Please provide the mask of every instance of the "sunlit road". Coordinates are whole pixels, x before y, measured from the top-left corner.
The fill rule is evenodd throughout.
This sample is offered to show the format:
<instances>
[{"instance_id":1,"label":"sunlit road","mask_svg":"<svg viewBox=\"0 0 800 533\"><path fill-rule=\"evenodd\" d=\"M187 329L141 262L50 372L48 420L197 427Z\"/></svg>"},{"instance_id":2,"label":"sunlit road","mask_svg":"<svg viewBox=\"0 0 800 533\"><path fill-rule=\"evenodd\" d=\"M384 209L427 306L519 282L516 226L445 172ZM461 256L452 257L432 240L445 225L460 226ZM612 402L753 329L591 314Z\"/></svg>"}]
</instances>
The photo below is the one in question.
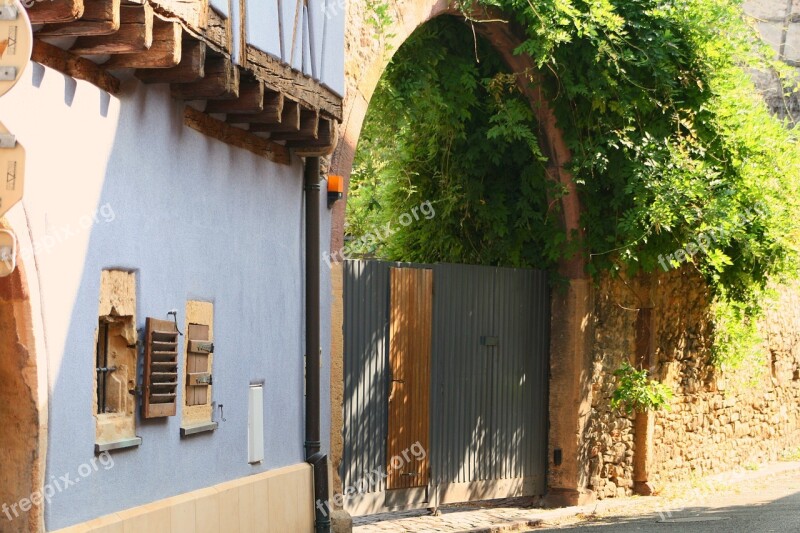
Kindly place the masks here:
<instances>
[{"instance_id":1,"label":"sunlit road","mask_svg":"<svg viewBox=\"0 0 800 533\"><path fill-rule=\"evenodd\" d=\"M796 472L790 475L778 476L770 480L762 481L749 488L743 484L737 493L699 497L684 510L672 508L668 514L663 509L661 517L657 512L636 512L619 516L607 516L599 520L586 521L580 524L557 526L545 525L532 531L538 532L560 530L621 533L632 532L722 532L726 533L773 532L800 533L800 473Z\"/></svg>"}]
</instances>

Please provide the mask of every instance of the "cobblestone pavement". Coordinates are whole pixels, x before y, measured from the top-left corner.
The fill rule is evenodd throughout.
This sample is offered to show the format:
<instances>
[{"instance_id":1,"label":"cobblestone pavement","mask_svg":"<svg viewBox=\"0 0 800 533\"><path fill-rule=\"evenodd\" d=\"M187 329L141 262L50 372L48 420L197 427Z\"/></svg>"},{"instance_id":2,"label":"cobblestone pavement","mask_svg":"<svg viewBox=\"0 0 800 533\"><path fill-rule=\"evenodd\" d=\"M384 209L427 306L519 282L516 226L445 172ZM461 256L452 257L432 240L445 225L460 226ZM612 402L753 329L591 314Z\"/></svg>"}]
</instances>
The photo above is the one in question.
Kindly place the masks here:
<instances>
[{"instance_id":1,"label":"cobblestone pavement","mask_svg":"<svg viewBox=\"0 0 800 533\"><path fill-rule=\"evenodd\" d=\"M738 495L761 491L778 480L786 478L800 480L800 462L787 462L761 466L755 471L743 471L718 475L690 484L678 484L665 488L660 496L605 499L585 506L554 509L534 508L530 499L518 499L472 504L447 506L440 508L440 516L433 516L426 510L405 511L353 518L353 533L462 533L476 531L529 531L534 529L572 527L590 522L615 521L628 517L650 516L654 523L660 518L670 518L684 515L684 508L699 506L727 497L732 503Z\"/></svg>"},{"instance_id":2,"label":"cobblestone pavement","mask_svg":"<svg viewBox=\"0 0 800 533\"><path fill-rule=\"evenodd\" d=\"M426 510L407 511L354 518L353 533L388 533L421 532L451 533L504 527L503 531L524 530L538 523L537 513L542 509L520 507L520 501L501 504L501 506L488 508L468 505L460 506L449 506L441 508L439 516L433 516Z\"/></svg>"}]
</instances>

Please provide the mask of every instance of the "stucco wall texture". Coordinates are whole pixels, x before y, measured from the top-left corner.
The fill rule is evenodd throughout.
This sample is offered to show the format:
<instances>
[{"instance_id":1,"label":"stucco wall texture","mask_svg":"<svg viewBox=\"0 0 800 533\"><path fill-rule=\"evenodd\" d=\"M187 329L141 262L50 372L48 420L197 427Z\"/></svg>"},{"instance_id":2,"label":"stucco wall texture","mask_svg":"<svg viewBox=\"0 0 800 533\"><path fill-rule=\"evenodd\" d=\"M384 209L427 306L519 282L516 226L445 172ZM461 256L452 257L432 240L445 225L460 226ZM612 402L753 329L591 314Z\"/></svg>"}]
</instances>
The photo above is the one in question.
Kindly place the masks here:
<instances>
[{"instance_id":1,"label":"stucco wall texture","mask_svg":"<svg viewBox=\"0 0 800 533\"><path fill-rule=\"evenodd\" d=\"M304 377L304 209L301 159L294 158L290 167L278 165L200 134L182 125L182 104L172 99L166 86L144 86L133 79L126 82L119 100L85 83L32 63L18 86L0 101L0 117L27 150L26 197L11 212L23 211L28 227L15 227L14 231L28 233L37 251L19 250L30 276L38 276L47 354L39 354L39 365L47 365L49 397L49 433L45 482L67 475L80 481L58 492L44 508L48 531L121 510L260 472L303 462ZM169 310L176 309L181 326L187 299L213 301L215 308L214 399L219 430L183 439L179 437L180 416L143 421L137 411L137 433L143 440L141 447L113 452L113 467L101 467L84 478L78 473L94 458L95 422L93 414L95 338L101 270L115 268L137 272L137 328L143 328L146 316L167 319ZM247 393L250 382L264 380L265 460L257 466L247 463ZM321 398L328 399L330 328L328 312L322 314L323 361ZM321 245L327 250L330 219L323 193L319 207L322 214ZM329 435L329 405L322 401L323 435ZM329 272L322 266L322 287L330 283ZM323 294L322 309L329 307L329 295Z\"/></svg>"}]
</instances>

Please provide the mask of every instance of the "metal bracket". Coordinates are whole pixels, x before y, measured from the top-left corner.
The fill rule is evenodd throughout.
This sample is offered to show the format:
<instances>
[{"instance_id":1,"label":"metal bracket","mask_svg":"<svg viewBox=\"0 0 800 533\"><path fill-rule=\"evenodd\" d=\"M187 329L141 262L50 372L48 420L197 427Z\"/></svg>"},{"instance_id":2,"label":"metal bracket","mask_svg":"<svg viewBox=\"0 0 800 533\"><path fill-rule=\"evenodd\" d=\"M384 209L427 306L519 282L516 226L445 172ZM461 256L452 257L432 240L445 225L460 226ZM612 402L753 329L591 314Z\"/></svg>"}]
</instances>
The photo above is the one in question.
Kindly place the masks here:
<instances>
[{"instance_id":1,"label":"metal bracket","mask_svg":"<svg viewBox=\"0 0 800 533\"><path fill-rule=\"evenodd\" d=\"M213 342L207 341L189 340L189 347L188 351L194 353L209 354L214 352L214 346Z\"/></svg>"},{"instance_id":2,"label":"metal bracket","mask_svg":"<svg viewBox=\"0 0 800 533\"><path fill-rule=\"evenodd\" d=\"M17 68L13 66L0 66L0 81L12 81L16 80L17 74Z\"/></svg>"},{"instance_id":3,"label":"metal bracket","mask_svg":"<svg viewBox=\"0 0 800 533\"><path fill-rule=\"evenodd\" d=\"M213 385L213 379L212 374L208 373L190 373L188 377L187 386L209 386Z\"/></svg>"},{"instance_id":4,"label":"metal bracket","mask_svg":"<svg viewBox=\"0 0 800 533\"><path fill-rule=\"evenodd\" d=\"M497 336L481 336L480 339L480 344L483 346L497 346L499 340Z\"/></svg>"},{"instance_id":5,"label":"metal bracket","mask_svg":"<svg viewBox=\"0 0 800 533\"><path fill-rule=\"evenodd\" d=\"M14 148L16 145L16 139L14 134L8 133L0 133L0 148Z\"/></svg>"},{"instance_id":6,"label":"metal bracket","mask_svg":"<svg viewBox=\"0 0 800 533\"><path fill-rule=\"evenodd\" d=\"M12 5L0 5L0 20L17 20L19 16L19 13L16 6Z\"/></svg>"}]
</instances>

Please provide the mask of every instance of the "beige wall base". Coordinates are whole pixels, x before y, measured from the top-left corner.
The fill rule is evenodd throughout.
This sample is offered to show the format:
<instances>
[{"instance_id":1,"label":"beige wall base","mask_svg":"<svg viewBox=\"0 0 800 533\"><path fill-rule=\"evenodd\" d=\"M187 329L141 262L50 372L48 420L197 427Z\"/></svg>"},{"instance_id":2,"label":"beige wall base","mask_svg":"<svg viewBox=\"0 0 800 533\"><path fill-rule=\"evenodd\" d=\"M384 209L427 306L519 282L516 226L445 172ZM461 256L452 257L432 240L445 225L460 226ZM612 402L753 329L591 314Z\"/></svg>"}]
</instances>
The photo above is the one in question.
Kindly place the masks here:
<instances>
[{"instance_id":1,"label":"beige wall base","mask_svg":"<svg viewBox=\"0 0 800 533\"><path fill-rule=\"evenodd\" d=\"M116 513L58 531L58 533L192 533L196 532L213 533L282 533L286 532L311 533L314 529L313 474L310 466L304 463L236 480Z\"/></svg>"}]
</instances>

